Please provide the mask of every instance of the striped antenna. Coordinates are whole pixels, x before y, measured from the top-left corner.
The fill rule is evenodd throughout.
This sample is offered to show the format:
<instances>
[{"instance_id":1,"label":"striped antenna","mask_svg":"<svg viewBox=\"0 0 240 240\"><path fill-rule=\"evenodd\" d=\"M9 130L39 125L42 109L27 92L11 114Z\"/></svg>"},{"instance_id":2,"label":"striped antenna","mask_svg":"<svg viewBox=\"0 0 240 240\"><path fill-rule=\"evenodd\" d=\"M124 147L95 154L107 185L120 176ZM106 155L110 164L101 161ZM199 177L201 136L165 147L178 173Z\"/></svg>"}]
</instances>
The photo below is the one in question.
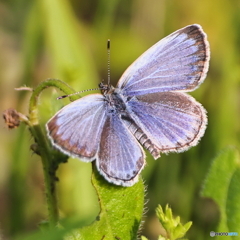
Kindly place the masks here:
<instances>
[{"instance_id":1,"label":"striped antenna","mask_svg":"<svg viewBox=\"0 0 240 240\"><path fill-rule=\"evenodd\" d=\"M105 90L106 88L107 87L102 83L100 83L98 88L84 90L70 94L64 95L57 98L58 100L61 99L75 95L85 92L89 91L98 90ZM107 86L110 86L110 39L108 39L107 42L107 49L108 59L107 63L108 79L108 84Z\"/></svg>"},{"instance_id":2,"label":"striped antenna","mask_svg":"<svg viewBox=\"0 0 240 240\"><path fill-rule=\"evenodd\" d=\"M108 78L108 86L110 86L110 39L108 39L107 44L107 48L108 60L107 64Z\"/></svg>"},{"instance_id":3,"label":"striped antenna","mask_svg":"<svg viewBox=\"0 0 240 240\"><path fill-rule=\"evenodd\" d=\"M58 100L61 99L75 95L85 92L90 91L99 90L102 88L97 87L99 88L96 88L84 90L70 94L64 95L57 98Z\"/></svg>"}]
</instances>

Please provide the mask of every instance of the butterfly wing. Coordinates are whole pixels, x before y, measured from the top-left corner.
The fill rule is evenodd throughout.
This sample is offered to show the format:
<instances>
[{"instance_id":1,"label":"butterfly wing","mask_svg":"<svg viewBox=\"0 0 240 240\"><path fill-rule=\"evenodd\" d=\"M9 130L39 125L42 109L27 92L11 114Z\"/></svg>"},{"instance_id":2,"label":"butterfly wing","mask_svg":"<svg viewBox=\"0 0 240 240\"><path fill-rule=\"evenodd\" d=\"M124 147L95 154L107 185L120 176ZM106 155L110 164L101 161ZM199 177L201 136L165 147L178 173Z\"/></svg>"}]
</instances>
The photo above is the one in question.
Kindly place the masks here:
<instances>
[{"instance_id":1,"label":"butterfly wing","mask_svg":"<svg viewBox=\"0 0 240 240\"><path fill-rule=\"evenodd\" d=\"M190 146L195 146L203 135L206 127L207 122L206 111L196 100L187 94L179 92L165 92L161 93L154 93L133 97L127 104L127 109L131 117L135 123L135 125L129 127L134 135L143 146L148 149L155 159L160 157L160 152L178 152L187 150Z\"/></svg>"},{"instance_id":2,"label":"butterfly wing","mask_svg":"<svg viewBox=\"0 0 240 240\"><path fill-rule=\"evenodd\" d=\"M122 120L117 114L109 114L103 128L99 151L98 156L96 160L97 167L100 172L108 181L118 185L127 186L131 186L138 181L138 176L145 164L145 155L143 150L141 146L136 139L124 124Z\"/></svg>"},{"instance_id":3,"label":"butterfly wing","mask_svg":"<svg viewBox=\"0 0 240 240\"><path fill-rule=\"evenodd\" d=\"M104 97L100 94L91 94L73 102L63 108L58 112L47 122L46 127L49 137L53 145L68 155L80 158L86 161L94 160L98 151L103 126L106 120L105 106Z\"/></svg>"},{"instance_id":4,"label":"butterfly wing","mask_svg":"<svg viewBox=\"0 0 240 240\"><path fill-rule=\"evenodd\" d=\"M208 70L210 54L209 49L209 45L207 38L200 25L194 24L176 31L158 42L139 57L123 74L118 83L117 88L120 88L125 96L131 96L142 95L148 93L174 91L191 91L195 89L202 83L206 76Z\"/></svg>"}]
</instances>

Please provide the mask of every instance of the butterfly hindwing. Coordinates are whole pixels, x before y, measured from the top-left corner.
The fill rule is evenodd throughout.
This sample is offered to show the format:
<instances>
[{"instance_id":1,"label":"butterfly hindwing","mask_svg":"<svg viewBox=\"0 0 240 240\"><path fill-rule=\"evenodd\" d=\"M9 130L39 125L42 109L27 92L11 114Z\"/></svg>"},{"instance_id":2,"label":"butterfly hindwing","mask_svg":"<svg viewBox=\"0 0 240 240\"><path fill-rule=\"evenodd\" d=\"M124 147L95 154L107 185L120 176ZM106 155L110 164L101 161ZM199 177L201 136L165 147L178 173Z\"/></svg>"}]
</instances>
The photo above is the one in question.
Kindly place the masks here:
<instances>
[{"instance_id":1,"label":"butterfly hindwing","mask_svg":"<svg viewBox=\"0 0 240 240\"><path fill-rule=\"evenodd\" d=\"M156 158L160 157L160 152L166 153L169 152L178 152L186 150L190 147L196 145L201 137L203 136L207 123L206 110L193 98L187 94L179 92L167 92L165 93L155 93L134 97L126 104L131 117L137 126L141 129L142 135L138 136L138 131L135 131L135 135L142 145L151 149L158 149L158 154L151 154ZM145 138L143 134L146 134ZM145 141L147 145L145 146Z\"/></svg>"},{"instance_id":2,"label":"butterfly hindwing","mask_svg":"<svg viewBox=\"0 0 240 240\"><path fill-rule=\"evenodd\" d=\"M99 153L96 162L97 166L101 174L109 181L114 183L118 185L130 186L134 184L137 180L140 172L143 168L145 164L145 154L141 146L117 114L109 114L103 128L102 136L101 137Z\"/></svg>"}]
</instances>

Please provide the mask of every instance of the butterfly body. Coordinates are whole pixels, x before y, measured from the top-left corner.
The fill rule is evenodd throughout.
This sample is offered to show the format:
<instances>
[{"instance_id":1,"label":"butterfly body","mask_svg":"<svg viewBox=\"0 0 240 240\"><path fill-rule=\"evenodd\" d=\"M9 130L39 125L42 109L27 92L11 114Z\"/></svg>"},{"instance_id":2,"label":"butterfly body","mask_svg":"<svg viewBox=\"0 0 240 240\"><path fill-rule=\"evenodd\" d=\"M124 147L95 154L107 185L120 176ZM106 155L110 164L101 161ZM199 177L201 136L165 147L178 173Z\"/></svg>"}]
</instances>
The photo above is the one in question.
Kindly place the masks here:
<instances>
[{"instance_id":1,"label":"butterfly body","mask_svg":"<svg viewBox=\"0 0 240 240\"><path fill-rule=\"evenodd\" d=\"M46 126L49 137L54 146L69 155L88 161L96 160L96 164L99 171L108 181L118 185L131 186L137 181L140 173L145 165L145 155L142 146L149 151L155 159L160 158L160 153L177 152L186 151L190 146L195 146L203 135L207 124L206 110L196 100L185 92L192 91L200 85L206 76L210 59L209 47L205 34L200 26L195 24L179 30L164 38L154 45L136 60L123 74L116 87L100 84L101 94L91 94L73 102L66 106L54 115L48 122Z\"/></svg>"},{"instance_id":2,"label":"butterfly body","mask_svg":"<svg viewBox=\"0 0 240 240\"><path fill-rule=\"evenodd\" d=\"M116 114L123 114L123 116L126 112L126 103L125 105L126 100L123 95L120 94L118 90L117 92L118 89L113 89L115 88L111 87L111 90L106 93L103 94L105 98L104 99L105 103L106 101L106 107L110 113L116 112Z\"/></svg>"}]
</instances>

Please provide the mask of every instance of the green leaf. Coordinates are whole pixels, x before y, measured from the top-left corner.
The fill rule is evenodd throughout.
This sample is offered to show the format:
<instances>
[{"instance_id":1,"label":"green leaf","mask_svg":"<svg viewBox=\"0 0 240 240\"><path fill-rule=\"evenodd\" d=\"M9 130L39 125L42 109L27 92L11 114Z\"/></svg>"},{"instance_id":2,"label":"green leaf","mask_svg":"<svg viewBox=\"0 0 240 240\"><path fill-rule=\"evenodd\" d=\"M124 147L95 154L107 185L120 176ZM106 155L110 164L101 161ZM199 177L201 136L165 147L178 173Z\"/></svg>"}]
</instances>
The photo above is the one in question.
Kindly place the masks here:
<instances>
[{"instance_id":1,"label":"green leaf","mask_svg":"<svg viewBox=\"0 0 240 240\"><path fill-rule=\"evenodd\" d=\"M235 232L239 231L240 217L240 168L238 167L234 173L231 179L229 186L228 193L228 197L226 203L227 227L228 226L229 231L235 231ZM240 232L237 233L240 234Z\"/></svg>"},{"instance_id":2,"label":"green leaf","mask_svg":"<svg viewBox=\"0 0 240 240\"><path fill-rule=\"evenodd\" d=\"M73 220L66 219L61 220L59 225L55 228L50 229L46 227L48 223L41 223L41 231L34 232L29 234L17 237L16 240L43 240L41 239L50 240L57 240L61 239L68 240L91 240L95 239L114 240L133 240L137 239L138 233L142 218L144 206L144 195L145 189L141 177L138 183L131 187L121 187L108 183L98 172L95 166L93 167L92 182L98 194L101 210L94 223L89 226L77 229L84 224L81 221L72 219ZM142 237L142 239L147 240L146 238Z\"/></svg>"},{"instance_id":3,"label":"green leaf","mask_svg":"<svg viewBox=\"0 0 240 240\"><path fill-rule=\"evenodd\" d=\"M142 179L140 178L139 182L131 187L126 187L118 186L108 183L98 172L94 164L93 169L92 182L97 192L101 209L99 215L96 220L92 225L85 227L75 231L72 236L65 238L68 240L83 240L102 239L106 240L121 239L128 240L137 239L137 235L141 222L143 213L144 205L144 185Z\"/></svg>"},{"instance_id":4,"label":"green leaf","mask_svg":"<svg viewBox=\"0 0 240 240\"><path fill-rule=\"evenodd\" d=\"M201 195L204 197L208 197L213 199L217 203L220 210L221 217L218 229L219 232L235 232L239 230L240 214L240 162L239 153L236 148L232 147L228 147L218 156L214 159L211 168L206 178Z\"/></svg>"}]
</instances>

